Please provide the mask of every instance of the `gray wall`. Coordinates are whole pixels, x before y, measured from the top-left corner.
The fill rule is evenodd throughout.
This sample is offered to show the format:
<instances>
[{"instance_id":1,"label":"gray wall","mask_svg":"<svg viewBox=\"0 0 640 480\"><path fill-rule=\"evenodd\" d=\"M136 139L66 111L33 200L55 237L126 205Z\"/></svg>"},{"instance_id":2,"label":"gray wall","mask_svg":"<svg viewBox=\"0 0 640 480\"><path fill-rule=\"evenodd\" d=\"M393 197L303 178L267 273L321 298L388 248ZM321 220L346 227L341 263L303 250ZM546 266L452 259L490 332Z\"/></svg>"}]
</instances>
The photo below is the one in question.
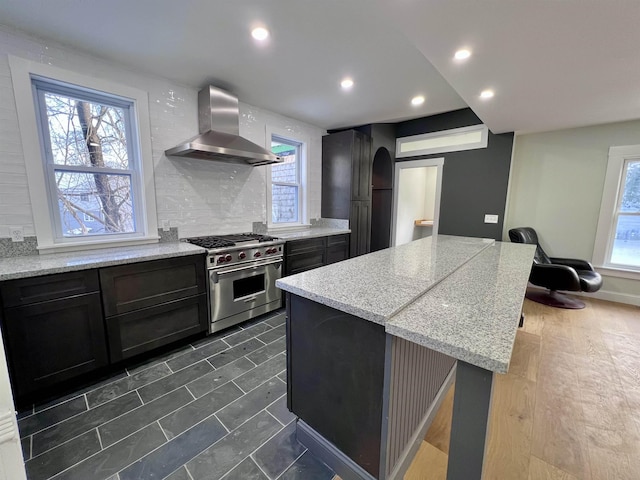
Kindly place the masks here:
<instances>
[{"instance_id":1,"label":"gray wall","mask_svg":"<svg viewBox=\"0 0 640 480\"><path fill-rule=\"evenodd\" d=\"M414 160L418 158L437 158L444 157L444 163L439 224L439 233L444 234L501 239L506 205L506 198L513 141L513 133L495 135L489 132L487 148L457 152L405 158L396 161ZM480 124L482 123L470 108L398 123L396 127L396 137L403 137ZM499 214L498 224L484 224L484 214Z\"/></svg>"}]
</instances>

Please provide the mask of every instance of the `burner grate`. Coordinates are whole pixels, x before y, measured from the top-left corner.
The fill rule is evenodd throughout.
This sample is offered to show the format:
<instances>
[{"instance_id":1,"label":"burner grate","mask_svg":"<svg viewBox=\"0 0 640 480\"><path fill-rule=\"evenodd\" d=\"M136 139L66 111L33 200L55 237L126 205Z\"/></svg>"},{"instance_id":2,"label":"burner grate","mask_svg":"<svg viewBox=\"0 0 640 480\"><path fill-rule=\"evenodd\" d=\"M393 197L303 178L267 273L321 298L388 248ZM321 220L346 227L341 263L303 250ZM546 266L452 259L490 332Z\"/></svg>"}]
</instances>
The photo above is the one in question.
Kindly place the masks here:
<instances>
[{"instance_id":1,"label":"burner grate","mask_svg":"<svg viewBox=\"0 0 640 480\"><path fill-rule=\"evenodd\" d=\"M277 238L266 235L250 233L243 233L239 234L234 234L215 236L209 236L186 238L184 239L185 241L204 248L212 249L232 247L240 243L244 243L253 241L258 243L278 240Z\"/></svg>"},{"instance_id":2,"label":"burner grate","mask_svg":"<svg viewBox=\"0 0 640 480\"><path fill-rule=\"evenodd\" d=\"M185 239L189 243L205 248L209 249L229 247L233 247L235 244L233 241L219 237L194 237Z\"/></svg>"}]
</instances>

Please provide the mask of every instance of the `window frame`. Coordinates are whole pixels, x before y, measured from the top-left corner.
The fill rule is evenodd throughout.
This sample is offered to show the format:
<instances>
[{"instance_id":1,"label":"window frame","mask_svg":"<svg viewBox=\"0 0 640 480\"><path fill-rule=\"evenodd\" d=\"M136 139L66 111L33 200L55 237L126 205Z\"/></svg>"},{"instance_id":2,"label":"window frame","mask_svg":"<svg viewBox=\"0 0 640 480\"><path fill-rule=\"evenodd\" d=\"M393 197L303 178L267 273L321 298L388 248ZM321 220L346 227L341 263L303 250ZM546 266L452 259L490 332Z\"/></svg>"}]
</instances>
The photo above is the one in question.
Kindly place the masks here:
<instances>
[{"instance_id":1,"label":"window frame","mask_svg":"<svg viewBox=\"0 0 640 480\"><path fill-rule=\"evenodd\" d=\"M271 152L271 143L274 139L286 143L296 143L298 148L297 169L298 184L294 184L286 182L276 182L277 185L298 186L298 222L276 223L272 221L273 196L272 165L268 165L266 171L266 223L269 229L282 229L293 228L308 225L307 172L307 155L309 142L307 138L288 131L281 130L267 126L266 129L265 144L267 149Z\"/></svg>"},{"instance_id":2,"label":"window frame","mask_svg":"<svg viewBox=\"0 0 640 480\"><path fill-rule=\"evenodd\" d=\"M397 138L396 141L396 158L404 158L468 150L486 148L488 144L488 127L482 123L475 125L410 136ZM407 144L426 140L441 139L463 135L471 133L480 133L480 140L476 142L462 143L451 143L447 145L417 149L403 152L403 146Z\"/></svg>"},{"instance_id":3,"label":"window frame","mask_svg":"<svg viewBox=\"0 0 640 480\"><path fill-rule=\"evenodd\" d=\"M44 64L9 55L9 61L22 143L34 224L39 250L46 253L62 251L153 243L158 243L157 219L148 99L147 92L112 82L103 78L96 78ZM57 198L54 204L52 200L54 194L50 182L50 163L44 143L49 141L41 125L43 105L37 101L35 83L39 81L44 81L49 85L62 86L77 96L82 92L88 95L92 92L103 100L129 102L128 143L127 147L132 152L130 156L130 168L135 171L131 178L133 197L136 232L68 237L61 235L62 228L59 219L59 210ZM125 170L114 169L114 173L122 174ZM79 171L82 167L72 167Z\"/></svg>"},{"instance_id":4,"label":"window frame","mask_svg":"<svg viewBox=\"0 0 640 480\"><path fill-rule=\"evenodd\" d=\"M633 279L640 279L640 267L612 263L611 258L616 231L619 212L625 184L627 164L632 161L640 161L640 145L631 145L629 146L613 146L609 148L609 152L601 205L594 245L593 262L599 270L608 275Z\"/></svg>"}]
</instances>

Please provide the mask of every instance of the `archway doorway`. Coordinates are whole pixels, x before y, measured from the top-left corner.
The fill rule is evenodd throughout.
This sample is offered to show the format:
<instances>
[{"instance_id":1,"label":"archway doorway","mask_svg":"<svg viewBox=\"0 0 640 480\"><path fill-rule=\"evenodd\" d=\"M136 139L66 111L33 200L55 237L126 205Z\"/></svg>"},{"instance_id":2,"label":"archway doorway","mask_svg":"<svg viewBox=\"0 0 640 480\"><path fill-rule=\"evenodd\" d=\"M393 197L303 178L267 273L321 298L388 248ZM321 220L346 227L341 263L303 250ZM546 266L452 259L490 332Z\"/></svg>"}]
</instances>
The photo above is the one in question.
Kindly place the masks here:
<instances>
[{"instance_id":1,"label":"archway doorway","mask_svg":"<svg viewBox=\"0 0 640 480\"><path fill-rule=\"evenodd\" d=\"M375 152L372 168L372 202L371 225L371 235L370 250L371 252L390 247L391 228L392 222L393 186L393 161L389 152L386 148L382 147Z\"/></svg>"}]
</instances>

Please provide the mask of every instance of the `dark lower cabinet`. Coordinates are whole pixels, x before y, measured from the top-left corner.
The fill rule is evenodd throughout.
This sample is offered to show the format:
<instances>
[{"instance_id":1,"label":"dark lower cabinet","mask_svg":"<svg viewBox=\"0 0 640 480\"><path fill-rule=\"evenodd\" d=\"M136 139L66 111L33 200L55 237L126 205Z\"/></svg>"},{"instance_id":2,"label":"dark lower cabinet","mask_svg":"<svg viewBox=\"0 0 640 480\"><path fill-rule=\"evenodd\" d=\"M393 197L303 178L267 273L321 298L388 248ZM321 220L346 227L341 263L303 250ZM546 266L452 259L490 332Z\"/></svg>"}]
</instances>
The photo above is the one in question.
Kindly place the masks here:
<instances>
[{"instance_id":1,"label":"dark lower cabinet","mask_svg":"<svg viewBox=\"0 0 640 480\"><path fill-rule=\"evenodd\" d=\"M196 296L174 301L156 306L139 310L129 313L107 318L107 327L111 362L117 362L197 334L206 330L208 326L208 320L207 313L208 309L206 293Z\"/></svg>"},{"instance_id":2,"label":"dark lower cabinet","mask_svg":"<svg viewBox=\"0 0 640 480\"><path fill-rule=\"evenodd\" d=\"M87 379L86 374L180 340L207 331L209 322L205 260L204 254L142 262L105 268L27 278L0 283L0 293L3 308L0 312L0 318L14 392L18 403L42 400L54 390L70 388Z\"/></svg>"},{"instance_id":3,"label":"dark lower cabinet","mask_svg":"<svg viewBox=\"0 0 640 480\"><path fill-rule=\"evenodd\" d=\"M105 313L106 317L125 313L194 295L205 293L206 289L206 270L203 256L199 255L180 257L150 261L103 268L99 270Z\"/></svg>"},{"instance_id":4,"label":"dark lower cabinet","mask_svg":"<svg viewBox=\"0 0 640 480\"><path fill-rule=\"evenodd\" d=\"M349 258L349 234L343 234L330 236L299 240L288 241L285 245L285 276L299 273L343 260Z\"/></svg>"},{"instance_id":5,"label":"dark lower cabinet","mask_svg":"<svg viewBox=\"0 0 640 480\"><path fill-rule=\"evenodd\" d=\"M99 292L76 296L5 309L3 321L4 332L15 393L17 397L23 397L107 365L108 361L106 337Z\"/></svg>"},{"instance_id":6,"label":"dark lower cabinet","mask_svg":"<svg viewBox=\"0 0 640 480\"><path fill-rule=\"evenodd\" d=\"M100 275L111 359L113 363L144 353L193 335L204 332L208 329L208 312L206 290L206 271L204 254L123 265L100 269Z\"/></svg>"},{"instance_id":7,"label":"dark lower cabinet","mask_svg":"<svg viewBox=\"0 0 640 480\"><path fill-rule=\"evenodd\" d=\"M340 235L328 236L326 249L325 262L327 265L348 259L350 257L349 252L349 234L344 235Z\"/></svg>"}]
</instances>

